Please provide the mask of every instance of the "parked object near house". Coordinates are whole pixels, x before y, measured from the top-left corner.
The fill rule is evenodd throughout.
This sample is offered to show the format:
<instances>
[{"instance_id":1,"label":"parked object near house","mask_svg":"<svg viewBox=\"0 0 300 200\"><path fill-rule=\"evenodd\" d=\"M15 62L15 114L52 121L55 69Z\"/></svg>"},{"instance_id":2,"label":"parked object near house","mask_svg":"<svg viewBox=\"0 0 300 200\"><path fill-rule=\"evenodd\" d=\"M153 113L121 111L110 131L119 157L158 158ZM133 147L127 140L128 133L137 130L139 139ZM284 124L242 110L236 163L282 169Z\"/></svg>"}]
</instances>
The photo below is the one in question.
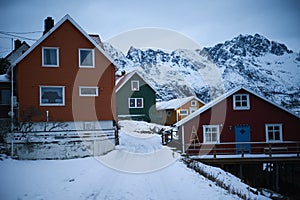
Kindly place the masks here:
<instances>
[{"instance_id":1,"label":"parked object near house","mask_svg":"<svg viewBox=\"0 0 300 200\"><path fill-rule=\"evenodd\" d=\"M47 140L48 136L45 136L45 140L63 144L65 148L60 151L71 151L77 148L76 144L79 136L83 141L91 141L89 149L101 149L90 154L99 155L111 150L114 148L114 140L115 128L114 124L115 110L115 95L114 91L115 81L115 68L112 60L99 45L95 39L97 35L89 36L68 14L55 25L53 19L49 16L45 21L45 28L44 35L13 63L10 70L14 69L16 85L16 97L19 107L15 120L24 126L15 127L15 135L14 139L8 141L16 144L14 149L19 149L16 145L18 143L30 142L33 145L42 142L40 135L50 135L51 140ZM35 159L36 152L22 156L22 153L14 152L21 158ZM76 153L69 152L69 157L63 152L54 158L65 158L76 157ZM26 138L21 139L25 134L20 137L20 132L27 133ZM57 127L53 123L64 124ZM52 132L57 130L57 134ZM78 137L73 135L77 133ZM73 142L72 138L76 138Z\"/></svg>"},{"instance_id":2,"label":"parked object near house","mask_svg":"<svg viewBox=\"0 0 300 200\"><path fill-rule=\"evenodd\" d=\"M147 122L153 121L157 114L155 107L156 97L156 90L136 71L134 71L129 73L125 74L117 79L116 84L116 101L117 113L118 119L131 119L136 120L149 121Z\"/></svg>"},{"instance_id":3,"label":"parked object near house","mask_svg":"<svg viewBox=\"0 0 300 200\"><path fill-rule=\"evenodd\" d=\"M174 146L182 152L191 155L198 155L202 156L209 155L228 155L239 154L243 156L246 154L264 154L268 156L272 154L295 154L299 156L300 126L300 121L299 116L276 104L270 101L258 94L250 90L243 87L239 87L234 89L214 100L175 124L178 129L177 137L169 145Z\"/></svg>"},{"instance_id":4,"label":"parked object near house","mask_svg":"<svg viewBox=\"0 0 300 200\"><path fill-rule=\"evenodd\" d=\"M161 112L165 115L165 125L172 125L177 122L194 112L198 109L204 105L205 104L201 100L196 97L192 96L189 97L181 98L169 100L170 101L157 102L156 105L156 109Z\"/></svg>"}]
</instances>

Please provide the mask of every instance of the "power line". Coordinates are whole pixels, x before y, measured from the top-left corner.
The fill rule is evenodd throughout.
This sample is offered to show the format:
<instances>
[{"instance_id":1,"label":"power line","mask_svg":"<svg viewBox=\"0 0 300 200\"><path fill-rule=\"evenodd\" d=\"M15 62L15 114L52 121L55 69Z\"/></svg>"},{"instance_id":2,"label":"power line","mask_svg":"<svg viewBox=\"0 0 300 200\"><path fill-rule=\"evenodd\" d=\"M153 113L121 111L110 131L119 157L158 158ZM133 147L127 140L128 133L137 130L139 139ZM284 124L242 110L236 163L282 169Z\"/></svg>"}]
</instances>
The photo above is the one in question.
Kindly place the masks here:
<instances>
[{"instance_id":1,"label":"power line","mask_svg":"<svg viewBox=\"0 0 300 200\"><path fill-rule=\"evenodd\" d=\"M20 36L6 32L0 31L0 35L1 34L9 36L16 38L18 38L26 40L37 41L37 39L30 38L26 37Z\"/></svg>"},{"instance_id":2,"label":"power line","mask_svg":"<svg viewBox=\"0 0 300 200\"><path fill-rule=\"evenodd\" d=\"M27 34L40 33L44 31L37 31L23 32L15 32L1 31L0 29L0 32L10 34Z\"/></svg>"}]
</instances>

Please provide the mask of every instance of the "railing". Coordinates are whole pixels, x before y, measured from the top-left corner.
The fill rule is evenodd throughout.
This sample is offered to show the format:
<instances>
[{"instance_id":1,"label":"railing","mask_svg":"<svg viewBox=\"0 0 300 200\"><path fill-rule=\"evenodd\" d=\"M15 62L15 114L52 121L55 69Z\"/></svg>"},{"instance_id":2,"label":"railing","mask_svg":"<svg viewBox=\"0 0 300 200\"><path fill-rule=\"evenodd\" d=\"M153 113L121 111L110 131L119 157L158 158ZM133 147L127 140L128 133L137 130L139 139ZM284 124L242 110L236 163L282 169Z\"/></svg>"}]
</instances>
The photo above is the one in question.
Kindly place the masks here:
<instances>
[{"instance_id":1,"label":"railing","mask_svg":"<svg viewBox=\"0 0 300 200\"><path fill-rule=\"evenodd\" d=\"M100 130L88 130L66 131L39 131L24 133L18 132L10 133L7 138L6 136L6 141L7 143L11 143L12 138L14 143L38 143L40 142L45 143L66 142L73 141L71 142L82 141L88 141L93 140L97 141L115 139L115 130L113 129L102 129ZM13 137L11 137L12 135L13 133Z\"/></svg>"},{"instance_id":2,"label":"railing","mask_svg":"<svg viewBox=\"0 0 300 200\"><path fill-rule=\"evenodd\" d=\"M194 155L205 156L215 158L220 157L233 156L242 158L247 157L252 157L261 156L266 157L287 156L291 156L292 153L295 158L295 156L300 157L300 141L285 141L277 143L257 142L231 142L212 144L201 143L189 144L185 144L185 153L188 155Z\"/></svg>"}]
</instances>

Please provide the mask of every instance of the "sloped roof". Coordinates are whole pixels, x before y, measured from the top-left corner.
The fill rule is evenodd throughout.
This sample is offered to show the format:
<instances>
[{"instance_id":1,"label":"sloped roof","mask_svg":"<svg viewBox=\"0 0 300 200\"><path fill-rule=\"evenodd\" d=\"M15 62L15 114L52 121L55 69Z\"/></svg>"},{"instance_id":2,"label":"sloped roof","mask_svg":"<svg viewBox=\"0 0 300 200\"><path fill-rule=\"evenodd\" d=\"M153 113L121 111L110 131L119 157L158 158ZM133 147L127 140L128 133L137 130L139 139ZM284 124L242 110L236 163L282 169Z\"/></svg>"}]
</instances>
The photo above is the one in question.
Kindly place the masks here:
<instances>
[{"instance_id":1,"label":"sloped roof","mask_svg":"<svg viewBox=\"0 0 300 200\"><path fill-rule=\"evenodd\" d=\"M207 110L211 108L222 101L240 90L245 90L250 93L256 96L273 105L295 116L299 118L299 116L285 108L269 100L253 91L244 87L240 86L241 87L237 87L230 91L229 91L226 93L217 98L200 108L196 111L192 113L183 119L174 124L177 128L178 127L182 125L196 117L201 114Z\"/></svg>"},{"instance_id":2,"label":"sloped roof","mask_svg":"<svg viewBox=\"0 0 300 200\"><path fill-rule=\"evenodd\" d=\"M67 13L58 23L57 22L53 28L52 28L37 41L21 56L13 63L12 64L10 68L15 66L29 54L41 43L52 33L61 26L64 22L68 20L72 24L91 42L108 60L116 66L113 59L97 44L97 42L88 35L75 21L76 20L72 19ZM7 70L10 71L10 70L11 69Z\"/></svg>"},{"instance_id":3,"label":"sloped roof","mask_svg":"<svg viewBox=\"0 0 300 200\"><path fill-rule=\"evenodd\" d=\"M102 42L99 35L97 34L89 34L89 35L98 45L102 47Z\"/></svg>"},{"instance_id":4,"label":"sloped roof","mask_svg":"<svg viewBox=\"0 0 300 200\"><path fill-rule=\"evenodd\" d=\"M194 96L189 96L189 97L174 99L167 101L157 102L156 105L156 109L159 110L166 110L173 109L175 110L187 103L193 99L194 99L204 104L201 100Z\"/></svg>"},{"instance_id":5,"label":"sloped roof","mask_svg":"<svg viewBox=\"0 0 300 200\"><path fill-rule=\"evenodd\" d=\"M6 55L5 59L9 58L9 57L23 46L29 47L28 48L29 50L30 46L27 42L26 44L26 41L23 41L19 47L20 48L15 49L12 51L7 55Z\"/></svg>"},{"instance_id":6,"label":"sloped roof","mask_svg":"<svg viewBox=\"0 0 300 200\"><path fill-rule=\"evenodd\" d=\"M122 76L117 79L116 80L116 92L118 92L128 80L130 80L132 76L136 74L142 79L146 82L147 86L148 84L149 86L152 90L156 92L155 88L149 83L136 71L131 71L133 72L127 73L126 74Z\"/></svg>"}]
</instances>

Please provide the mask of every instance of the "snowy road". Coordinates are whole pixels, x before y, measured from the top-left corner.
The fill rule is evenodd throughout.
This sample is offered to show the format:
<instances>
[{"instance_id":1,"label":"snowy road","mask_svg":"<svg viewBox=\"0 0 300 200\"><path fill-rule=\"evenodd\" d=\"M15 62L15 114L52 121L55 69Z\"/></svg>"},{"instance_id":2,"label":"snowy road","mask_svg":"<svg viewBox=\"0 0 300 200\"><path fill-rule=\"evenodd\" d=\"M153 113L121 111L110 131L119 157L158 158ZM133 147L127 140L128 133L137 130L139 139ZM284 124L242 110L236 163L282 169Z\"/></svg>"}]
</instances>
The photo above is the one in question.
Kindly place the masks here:
<instances>
[{"instance_id":1,"label":"snowy road","mask_svg":"<svg viewBox=\"0 0 300 200\"><path fill-rule=\"evenodd\" d=\"M67 160L17 161L19 160L5 159L0 162L0 175L1 179L0 192L0 196L2 200L18 199L70 199L74 199L129 200L133 199L144 200L173 200L196 199L223 200L239 199L239 198L218 187L212 182L206 179L185 166L172 151L160 145L160 137L157 135L143 135L137 138L135 133L126 134L126 131L121 133L121 145L114 151L104 156L96 158L87 158Z\"/></svg>"}]
</instances>

